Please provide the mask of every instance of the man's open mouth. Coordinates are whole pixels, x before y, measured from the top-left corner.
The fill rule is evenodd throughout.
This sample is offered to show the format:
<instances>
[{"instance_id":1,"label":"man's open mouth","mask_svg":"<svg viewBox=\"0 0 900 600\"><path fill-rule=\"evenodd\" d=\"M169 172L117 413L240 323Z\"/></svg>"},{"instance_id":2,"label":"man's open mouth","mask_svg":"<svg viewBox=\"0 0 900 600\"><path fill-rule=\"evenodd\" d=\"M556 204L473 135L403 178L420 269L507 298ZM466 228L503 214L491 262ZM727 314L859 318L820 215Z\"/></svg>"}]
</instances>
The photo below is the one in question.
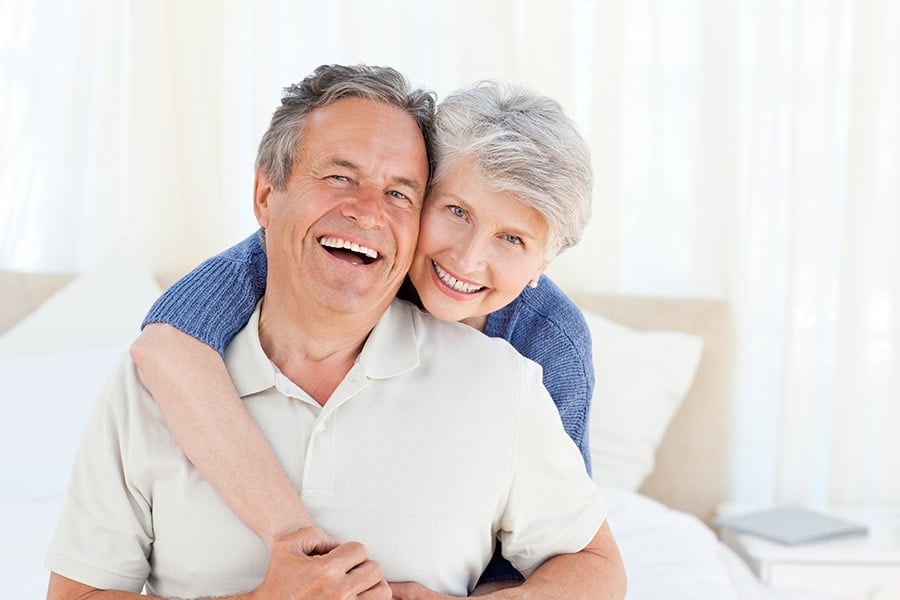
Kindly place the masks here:
<instances>
[{"instance_id":1,"label":"man's open mouth","mask_svg":"<svg viewBox=\"0 0 900 600\"><path fill-rule=\"evenodd\" d=\"M376 250L340 238L328 236L324 236L318 240L320 245L333 255L352 264L371 264L380 258Z\"/></svg>"}]
</instances>

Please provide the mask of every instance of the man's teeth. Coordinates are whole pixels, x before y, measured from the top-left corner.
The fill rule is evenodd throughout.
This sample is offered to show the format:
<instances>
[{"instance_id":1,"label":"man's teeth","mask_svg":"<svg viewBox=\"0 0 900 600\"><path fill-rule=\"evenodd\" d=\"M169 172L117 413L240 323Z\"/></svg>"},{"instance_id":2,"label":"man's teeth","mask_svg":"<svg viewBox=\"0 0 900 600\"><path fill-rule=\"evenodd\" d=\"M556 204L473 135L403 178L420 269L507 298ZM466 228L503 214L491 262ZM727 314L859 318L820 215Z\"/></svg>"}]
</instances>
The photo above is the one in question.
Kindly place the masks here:
<instances>
[{"instance_id":1,"label":"man's teeth","mask_svg":"<svg viewBox=\"0 0 900 600\"><path fill-rule=\"evenodd\" d=\"M469 294L477 292L483 289L485 286L478 286L463 282L456 279L440 267L436 262L432 262L435 271L443 283L456 291Z\"/></svg>"},{"instance_id":2,"label":"man's teeth","mask_svg":"<svg viewBox=\"0 0 900 600\"><path fill-rule=\"evenodd\" d=\"M324 237L320 239L320 244L323 246L340 249L346 249L356 253L363 254L373 259L378 259L378 252L375 250L349 241L334 237Z\"/></svg>"}]
</instances>

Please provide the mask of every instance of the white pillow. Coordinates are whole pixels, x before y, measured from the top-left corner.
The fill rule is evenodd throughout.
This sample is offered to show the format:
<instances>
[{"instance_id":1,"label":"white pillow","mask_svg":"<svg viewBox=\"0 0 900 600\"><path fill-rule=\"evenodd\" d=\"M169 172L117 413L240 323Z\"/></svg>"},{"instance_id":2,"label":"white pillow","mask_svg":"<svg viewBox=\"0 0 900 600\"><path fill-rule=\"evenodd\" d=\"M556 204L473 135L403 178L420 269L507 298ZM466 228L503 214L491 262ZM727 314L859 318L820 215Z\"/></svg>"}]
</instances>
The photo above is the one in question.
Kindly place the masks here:
<instances>
[{"instance_id":1,"label":"white pillow","mask_svg":"<svg viewBox=\"0 0 900 600\"><path fill-rule=\"evenodd\" d=\"M702 338L681 332L667 331L638 331L613 322L596 314L585 312L585 318L591 331L596 382L590 417L590 441L594 480L600 484L636 491L654 468L656 450L671 420L691 386L703 349Z\"/></svg>"},{"instance_id":2,"label":"white pillow","mask_svg":"<svg viewBox=\"0 0 900 600\"><path fill-rule=\"evenodd\" d=\"M82 274L45 301L34 311L0 336L0 357L42 354L46 352L75 351L89 348L102 349L126 347L139 334L141 319L161 292L159 286L127 246L119 246L110 251L92 268Z\"/></svg>"},{"instance_id":3,"label":"white pillow","mask_svg":"<svg viewBox=\"0 0 900 600\"><path fill-rule=\"evenodd\" d=\"M33 312L0 337L0 481L0 501L30 501L61 496L65 491L73 458L88 416L111 372L138 333L141 320L161 290L154 280L127 252L116 251L51 297Z\"/></svg>"}]
</instances>

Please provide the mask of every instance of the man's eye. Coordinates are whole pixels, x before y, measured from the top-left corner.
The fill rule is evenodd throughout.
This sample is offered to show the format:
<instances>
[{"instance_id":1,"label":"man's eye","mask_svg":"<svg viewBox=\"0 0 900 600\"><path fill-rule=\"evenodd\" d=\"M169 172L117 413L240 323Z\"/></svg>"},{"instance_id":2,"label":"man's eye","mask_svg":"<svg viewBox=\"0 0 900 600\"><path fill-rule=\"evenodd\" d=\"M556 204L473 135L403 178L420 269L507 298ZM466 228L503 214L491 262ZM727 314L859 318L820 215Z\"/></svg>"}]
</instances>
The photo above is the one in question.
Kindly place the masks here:
<instances>
[{"instance_id":1,"label":"man's eye","mask_svg":"<svg viewBox=\"0 0 900 600\"><path fill-rule=\"evenodd\" d=\"M407 200L408 198L406 195L400 192L396 191L390 191L389 194L390 195L395 198L401 200Z\"/></svg>"},{"instance_id":2,"label":"man's eye","mask_svg":"<svg viewBox=\"0 0 900 600\"><path fill-rule=\"evenodd\" d=\"M342 182L346 182L350 180L346 176L338 175L332 175L328 178L338 181Z\"/></svg>"},{"instance_id":3,"label":"man's eye","mask_svg":"<svg viewBox=\"0 0 900 600\"><path fill-rule=\"evenodd\" d=\"M455 216L462 218L466 218L466 213L460 206L450 205L449 208L450 212Z\"/></svg>"}]
</instances>

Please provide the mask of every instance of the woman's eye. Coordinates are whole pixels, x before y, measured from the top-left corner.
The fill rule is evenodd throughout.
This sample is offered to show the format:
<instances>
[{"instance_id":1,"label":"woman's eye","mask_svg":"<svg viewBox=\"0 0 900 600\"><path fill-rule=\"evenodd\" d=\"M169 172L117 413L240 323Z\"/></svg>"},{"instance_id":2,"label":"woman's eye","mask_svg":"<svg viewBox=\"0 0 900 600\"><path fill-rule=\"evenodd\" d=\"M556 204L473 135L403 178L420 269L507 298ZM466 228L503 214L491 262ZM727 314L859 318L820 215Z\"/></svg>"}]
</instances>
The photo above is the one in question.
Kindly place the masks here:
<instances>
[{"instance_id":1,"label":"woman's eye","mask_svg":"<svg viewBox=\"0 0 900 600\"><path fill-rule=\"evenodd\" d=\"M503 239L508 242L512 244L520 245L524 244L521 238L517 236L509 234L504 234Z\"/></svg>"},{"instance_id":2,"label":"woman's eye","mask_svg":"<svg viewBox=\"0 0 900 600\"><path fill-rule=\"evenodd\" d=\"M334 180L342 182L346 182L350 180L346 176L338 175L332 175L328 177Z\"/></svg>"},{"instance_id":3,"label":"woman's eye","mask_svg":"<svg viewBox=\"0 0 900 600\"><path fill-rule=\"evenodd\" d=\"M455 216L462 218L466 218L466 213L460 206L451 205L449 208L450 212Z\"/></svg>"}]
</instances>

